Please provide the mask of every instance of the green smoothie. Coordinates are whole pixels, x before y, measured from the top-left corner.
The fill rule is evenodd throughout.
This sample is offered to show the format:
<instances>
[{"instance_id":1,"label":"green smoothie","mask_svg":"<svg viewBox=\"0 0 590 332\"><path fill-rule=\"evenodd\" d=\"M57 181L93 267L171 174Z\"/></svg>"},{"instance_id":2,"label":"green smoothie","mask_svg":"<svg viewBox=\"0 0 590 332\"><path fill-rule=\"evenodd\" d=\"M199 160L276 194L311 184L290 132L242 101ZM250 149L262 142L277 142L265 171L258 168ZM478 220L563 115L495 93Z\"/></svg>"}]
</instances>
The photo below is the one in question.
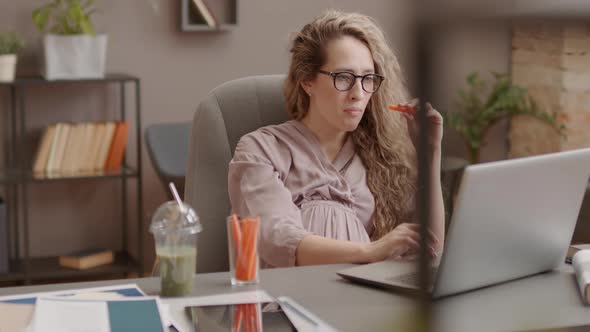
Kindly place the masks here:
<instances>
[{"instance_id":1,"label":"green smoothie","mask_svg":"<svg viewBox=\"0 0 590 332\"><path fill-rule=\"evenodd\" d=\"M156 254L158 255L160 267L161 289L160 295L164 297L181 296L186 296L192 293L194 275L196 272L196 256L197 252L196 248L187 246L174 248L166 247L161 247L156 249Z\"/></svg>"}]
</instances>

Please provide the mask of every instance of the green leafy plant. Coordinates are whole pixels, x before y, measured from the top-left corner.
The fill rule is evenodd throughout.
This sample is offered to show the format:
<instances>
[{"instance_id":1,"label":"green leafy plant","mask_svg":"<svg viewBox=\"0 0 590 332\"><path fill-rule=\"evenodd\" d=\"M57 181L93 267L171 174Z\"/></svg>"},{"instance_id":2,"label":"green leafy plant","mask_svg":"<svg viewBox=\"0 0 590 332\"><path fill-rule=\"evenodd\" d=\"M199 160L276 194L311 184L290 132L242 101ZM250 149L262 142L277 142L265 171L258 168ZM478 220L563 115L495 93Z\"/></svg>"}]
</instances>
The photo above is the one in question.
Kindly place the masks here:
<instances>
[{"instance_id":1,"label":"green leafy plant","mask_svg":"<svg viewBox=\"0 0 590 332\"><path fill-rule=\"evenodd\" d=\"M15 54L24 47L25 43L21 38L14 33L10 32L11 33L0 33L0 55Z\"/></svg>"},{"instance_id":2,"label":"green leafy plant","mask_svg":"<svg viewBox=\"0 0 590 332\"><path fill-rule=\"evenodd\" d=\"M565 139L565 126L558 124L555 113L549 113L542 111L524 88L512 85L510 75L501 73L492 73L495 80L490 88L489 83L480 78L478 73L471 73L466 80L469 87L466 91L462 89L458 91L457 110L445 114L445 123L451 128L458 132L465 142L469 153L470 163L479 163L480 150L485 144L485 136L489 129L500 120L504 118L509 118L515 115L529 115L546 123L555 129Z\"/></svg>"},{"instance_id":3,"label":"green leafy plant","mask_svg":"<svg viewBox=\"0 0 590 332\"><path fill-rule=\"evenodd\" d=\"M67 35L84 34L95 35L94 25L91 20L91 15L97 10L93 8L95 0L87 0L83 2L79 0L54 0L49 3L42 6L34 10L31 18L39 30L44 31L50 25L49 32L54 34Z\"/></svg>"}]
</instances>

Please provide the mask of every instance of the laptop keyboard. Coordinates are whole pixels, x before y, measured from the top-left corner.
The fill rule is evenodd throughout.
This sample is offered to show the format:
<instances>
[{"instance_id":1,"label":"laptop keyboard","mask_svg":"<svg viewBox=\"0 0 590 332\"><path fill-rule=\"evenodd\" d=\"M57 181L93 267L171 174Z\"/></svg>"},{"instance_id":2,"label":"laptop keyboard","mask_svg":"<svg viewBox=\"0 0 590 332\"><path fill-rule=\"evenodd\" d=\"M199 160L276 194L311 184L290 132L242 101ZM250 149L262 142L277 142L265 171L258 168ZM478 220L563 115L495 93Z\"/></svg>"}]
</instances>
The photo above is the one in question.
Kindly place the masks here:
<instances>
[{"instance_id":1,"label":"laptop keyboard","mask_svg":"<svg viewBox=\"0 0 590 332\"><path fill-rule=\"evenodd\" d=\"M419 272L415 271L407 273L398 275L388 278L388 280L401 283L407 284L409 285L418 287L420 282L419 278L420 276ZM432 284L438 270L437 268L431 268L429 271L430 275L429 279L431 283Z\"/></svg>"}]
</instances>

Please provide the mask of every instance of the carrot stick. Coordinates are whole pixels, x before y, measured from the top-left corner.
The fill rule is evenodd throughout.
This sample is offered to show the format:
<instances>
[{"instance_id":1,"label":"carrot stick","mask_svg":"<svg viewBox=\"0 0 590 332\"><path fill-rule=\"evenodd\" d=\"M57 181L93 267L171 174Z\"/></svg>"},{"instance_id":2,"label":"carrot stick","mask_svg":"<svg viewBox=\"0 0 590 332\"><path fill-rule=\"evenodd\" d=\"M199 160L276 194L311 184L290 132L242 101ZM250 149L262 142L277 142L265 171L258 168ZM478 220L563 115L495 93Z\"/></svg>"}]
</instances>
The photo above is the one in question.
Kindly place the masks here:
<instances>
[{"instance_id":1,"label":"carrot stick","mask_svg":"<svg viewBox=\"0 0 590 332\"><path fill-rule=\"evenodd\" d=\"M246 276L247 280L253 280L253 271L252 267L254 260L256 257L256 234L257 236L256 221L253 219L248 219L248 227L250 228L250 232L248 238L248 247L246 253Z\"/></svg>"},{"instance_id":2,"label":"carrot stick","mask_svg":"<svg viewBox=\"0 0 590 332\"><path fill-rule=\"evenodd\" d=\"M247 266L246 268L248 253L248 246L250 235L250 228L246 218L242 220L241 224L242 232L242 239L240 247L240 255L237 260L236 267L236 278L239 280L247 280Z\"/></svg>"},{"instance_id":3,"label":"carrot stick","mask_svg":"<svg viewBox=\"0 0 590 332\"><path fill-rule=\"evenodd\" d=\"M236 265L236 278L240 280L254 280L256 277L257 251L256 245L257 241L259 224L260 223L259 219L244 218L241 223L242 236L240 250L240 255Z\"/></svg>"},{"instance_id":4,"label":"carrot stick","mask_svg":"<svg viewBox=\"0 0 590 332\"><path fill-rule=\"evenodd\" d=\"M256 304L250 304L249 307L249 311L251 326L250 324L251 331L258 331L256 330L255 321L255 308Z\"/></svg>"},{"instance_id":5,"label":"carrot stick","mask_svg":"<svg viewBox=\"0 0 590 332\"><path fill-rule=\"evenodd\" d=\"M252 232L253 230L252 239L253 243L252 244L252 251L248 257L249 261L248 262L248 268L249 268L248 272L249 280L253 280L257 277L256 275L257 271L256 269L258 261L257 248L257 240L259 229L260 222L260 218L256 216L256 219L252 220Z\"/></svg>"},{"instance_id":6,"label":"carrot stick","mask_svg":"<svg viewBox=\"0 0 590 332\"><path fill-rule=\"evenodd\" d=\"M248 332L252 331L251 311L250 309L251 304L244 304L244 316L245 320L244 327L244 332Z\"/></svg>"},{"instance_id":7,"label":"carrot stick","mask_svg":"<svg viewBox=\"0 0 590 332\"><path fill-rule=\"evenodd\" d=\"M249 274L248 276L249 268L249 257L251 256L252 246L252 233L253 229L251 220L250 218L246 218L242 220L242 232L243 230L242 239L241 254L238 263L238 268L236 269L237 277L241 280L249 280Z\"/></svg>"},{"instance_id":8,"label":"carrot stick","mask_svg":"<svg viewBox=\"0 0 590 332\"><path fill-rule=\"evenodd\" d=\"M249 222L250 231L249 243L246 259L247 275L248 280L254 280L256 272L256 238L258 234L258 225L256 219L250 219Z\"/></svg>"},{"instance_id":9,"label":"carrot stick","mask_svg":"<svg viewBox=\"0 0 590 332\"><path fill-rule=\"evenodd\" d=\"M239 256L239 250L241 246L242 236L238 219L236 214L234 213L232 216L231 226L232 230L232 236L234 244L235 257L237 260L237 256Z\"/></svg>"},{"instance_id":10,"label":"carrot stick","mask_svg":"<svg viewBox=\"0 0 590 332\"><path fill-rule=\"evenodd\" d=\"M243 313L244 321L243 332L249 331L249 319L248 308L248 304L242 304Z\"/></svg>"},{"instance_id":11,"label":"carrot stick","mask_svg":"<svg viewBox=\"0 0 590 332\"><path fill-rule=\"evenodd\" d=\"M412 107L408 106L400 105L390 105L387 107L391 110L401 112L403 113L414 114L416 113L416 109Z\"/></svg>"},{"instance_id":12,"label":"carrot stick","mask_svg":"<svg viewBox=\"0 0 590 332\"><path fill-rule=\"evenodd\" d=\"M234 321L234 327L236 332L238 332L240 331L243 314L243 308L242 304L238 304L236 309Z\"/></svg>"},{"instance_id":13,"label":"carrot stick","mask_svg":"<svg viewBox=\"0 0 590 332\"><path fill-rule=\"evenodd\" d=\"M254 327L254 331L261 331L261 323L259 313L259 306L258 306L255 304L253 304L253 313Z\"/></svg>"}]
</instances>

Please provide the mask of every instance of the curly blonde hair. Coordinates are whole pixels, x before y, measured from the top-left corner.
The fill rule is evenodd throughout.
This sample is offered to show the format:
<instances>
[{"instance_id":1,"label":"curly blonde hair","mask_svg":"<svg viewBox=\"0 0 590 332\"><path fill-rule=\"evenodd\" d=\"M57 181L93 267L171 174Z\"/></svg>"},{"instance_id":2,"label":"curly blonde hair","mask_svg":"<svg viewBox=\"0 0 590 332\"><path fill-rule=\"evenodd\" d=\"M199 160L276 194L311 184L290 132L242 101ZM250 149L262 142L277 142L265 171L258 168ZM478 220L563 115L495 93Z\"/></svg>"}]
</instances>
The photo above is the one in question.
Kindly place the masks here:
<instances>
[{"instance_id":1,"label":"curly blonde hair","mask_svg":"<svg viewBox=\"0 0 590 332\"><path fill-rule=\"evenodd\" d=\"M284 89L288 112L291 118L300 120L307 114L310 103L309 97L303 89L302 83L314 79L320 68L326 62L326 52L325 48L329 41L345 36L356 38L367 46L372 55L376 73L386 76L381 86L371 97L359 126L351 134L357 152L366 168L368 186L375 199L375 208L372 218L374 230L370 237L374 240L380 238L401 223L410 221L413 217L413 204L416 187L416 154L408 134L406 125L401 116L386 109L389 104L407 101L408 93L402 78L402 72L397 59L386 41L384 34L373 19L365 15L354 13L347 13L331 10L321 15L305 26L294 37L291 48L292 58Z\"/></svg>"}]
</instances>

